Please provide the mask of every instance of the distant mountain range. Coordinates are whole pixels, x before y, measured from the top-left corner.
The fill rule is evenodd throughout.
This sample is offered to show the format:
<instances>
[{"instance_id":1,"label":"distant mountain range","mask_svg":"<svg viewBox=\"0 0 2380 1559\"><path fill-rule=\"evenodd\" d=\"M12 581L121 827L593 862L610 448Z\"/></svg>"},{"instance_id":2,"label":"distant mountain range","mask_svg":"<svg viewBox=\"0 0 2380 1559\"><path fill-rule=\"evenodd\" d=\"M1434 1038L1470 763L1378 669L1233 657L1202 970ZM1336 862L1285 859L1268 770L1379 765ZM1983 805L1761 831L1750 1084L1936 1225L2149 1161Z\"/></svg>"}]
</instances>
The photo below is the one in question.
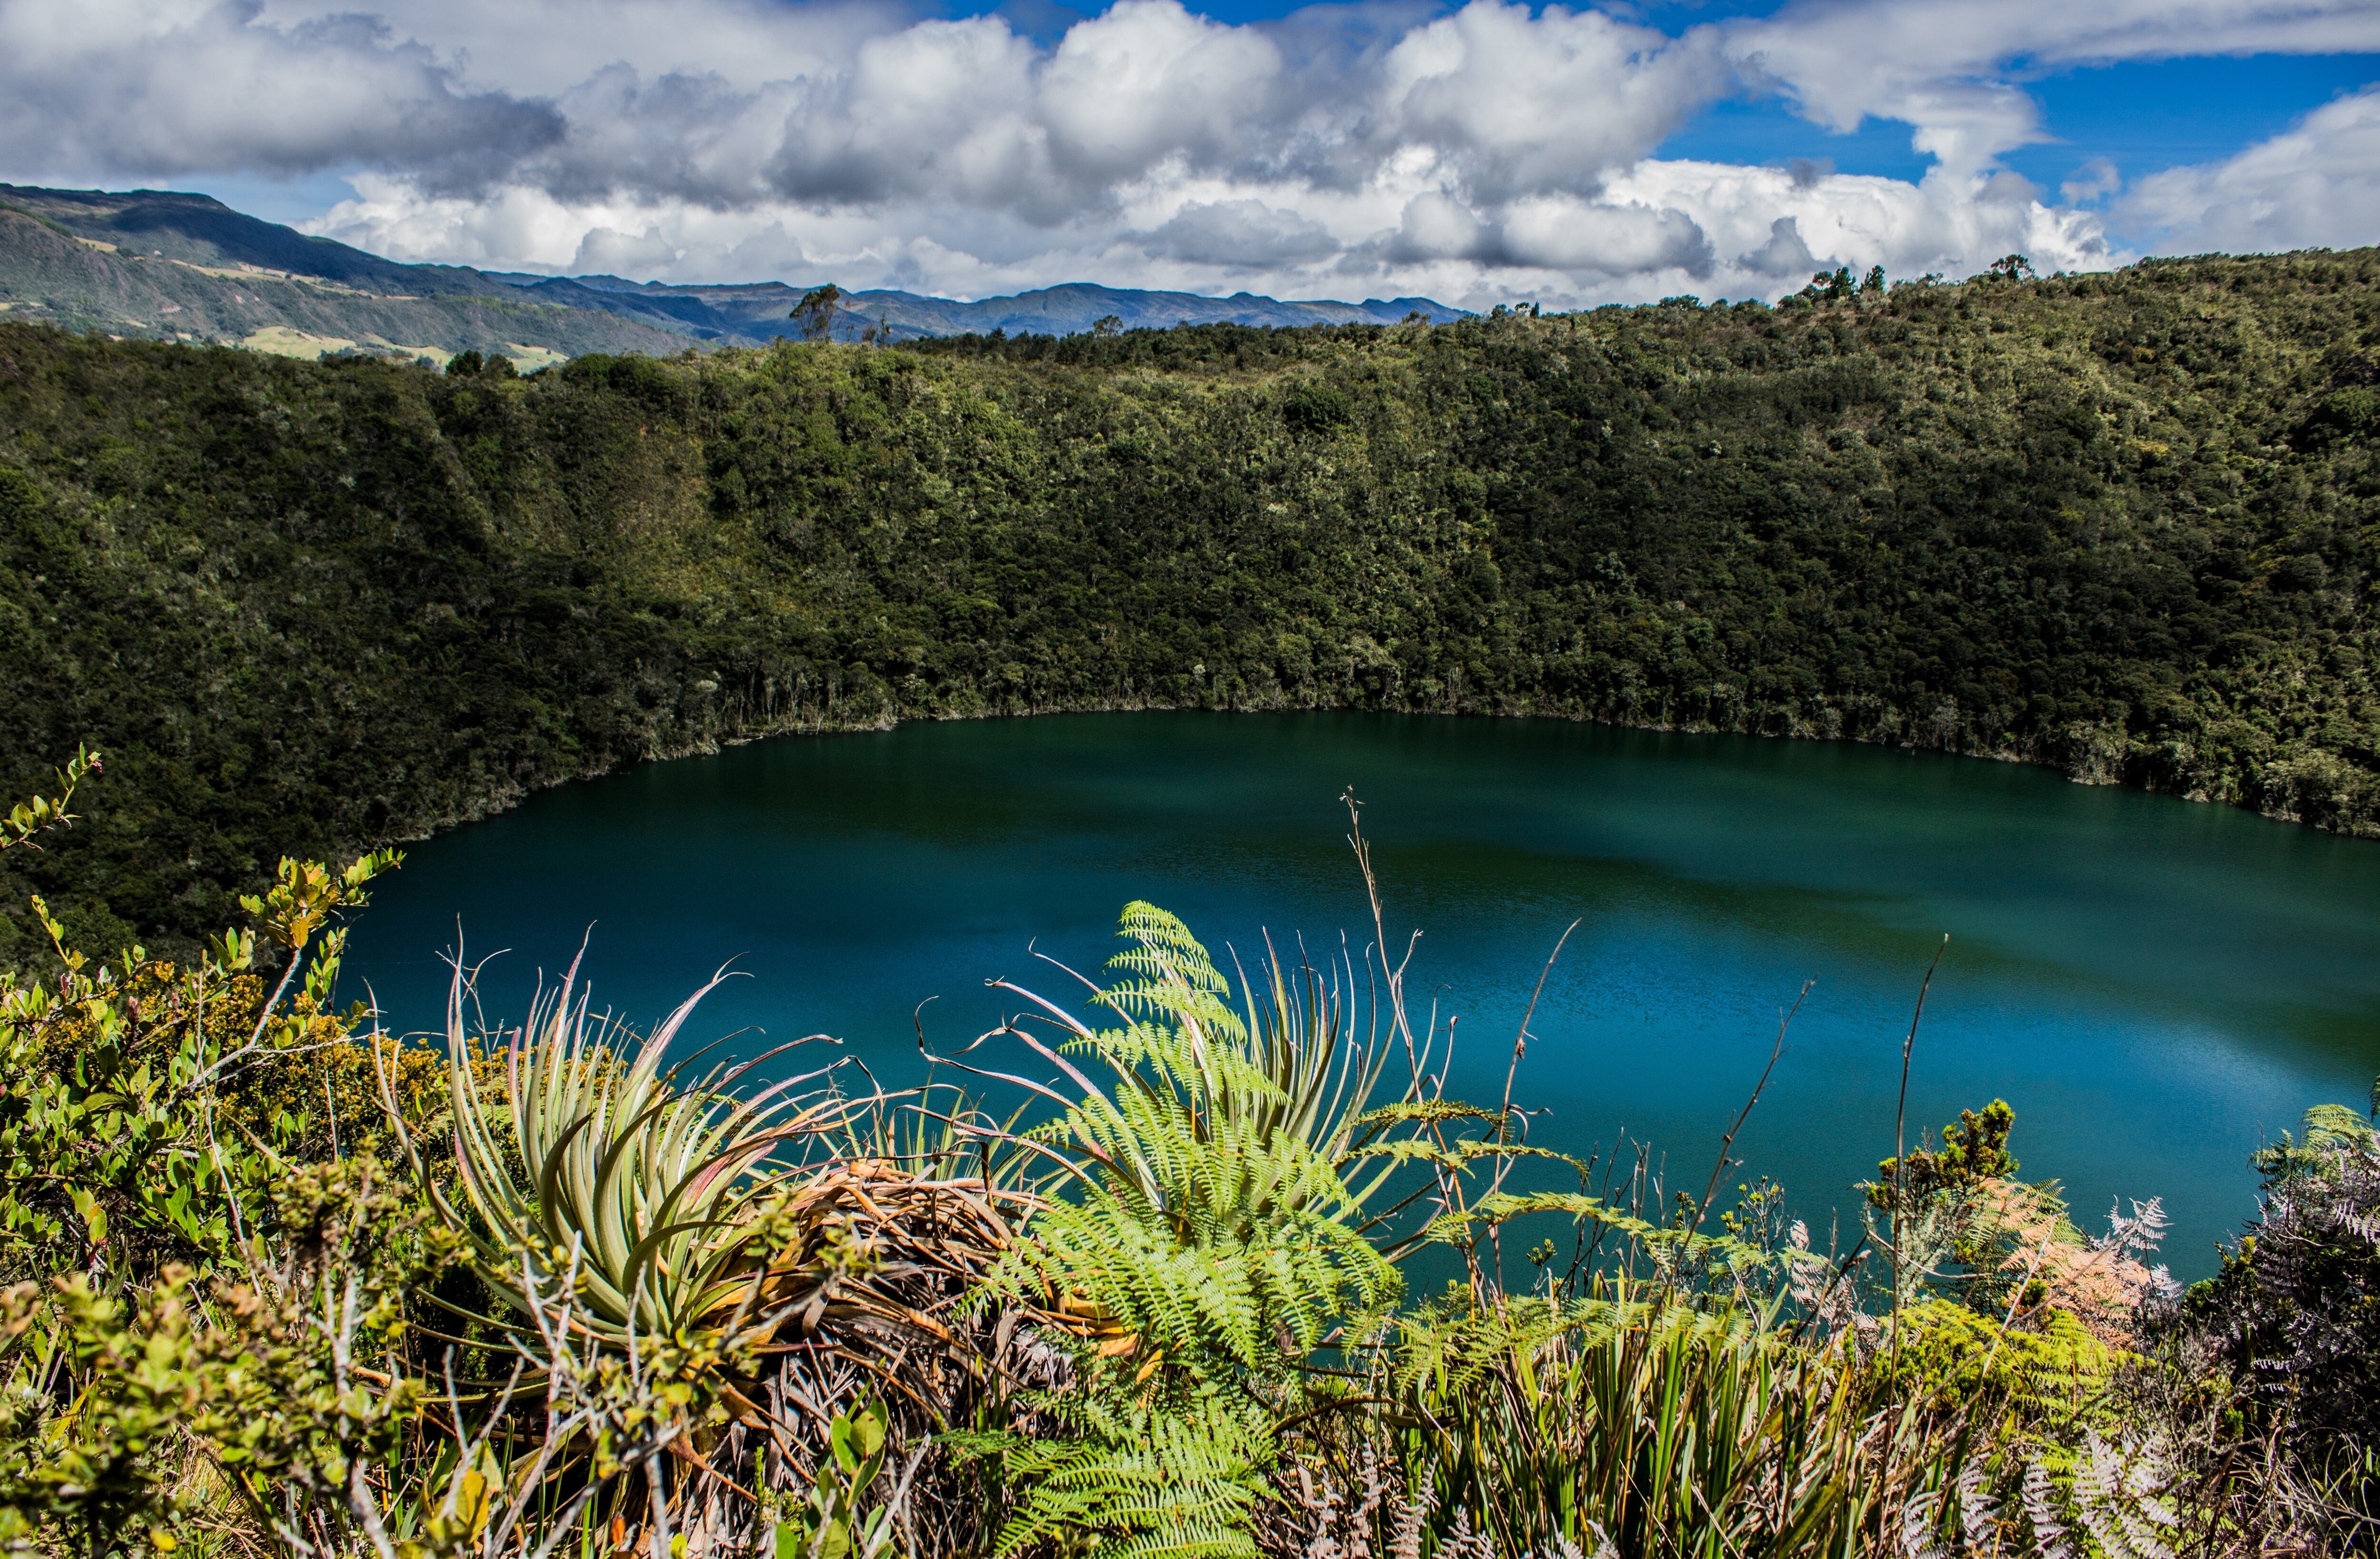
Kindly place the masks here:
<instances>
[{"instance_id":1,"label":"distant mountain range","mask_svg":"<svg viewBox=\"0 0 2380 1559\"><path fill-rule=\"evenodd\" d=\"M1330 300L1284 301L1244 292L1221 298L1188 293L1118 288L1079 283L966 303L884 288L846 293L837 334L847 339L872 326L891 339L978 333L1065 335L1087 331L1102 319L1114 318L1121 328L1164 328L1181 323L1290 326L1331 323L1397 323L1417 311L1437 323L1462 317L1462 312L1425 298L1368 299L1359 305ZM795 334L789 314L806 289L777 282L728 286L680 286L633 283L611 276L549 277L516 273L482 273L543 302L601 310L708 340L750 343Z\"/></svg>"},{"instance_id":2,"label":"distant mountain range","mask_svg":"<svg viewBox=\"0 0 2380 1559\"><path fill-rule=\"evenodd\" d=\"M671 354L693 347L762 345L797 330L789 315L808 287L777 281L733 286L674 286L606 276L556 277L400 262L243 214L207 196L188 193L74 191L0 185L0 318L42 320L114 335L220 342L309 358L333 352L444 358L466 349L507 356L525 370L590 351ZM1072 284L968 303L886 289L846 293L834 335L897 339L974 333L1074 335L1111 317L1124 329L1225 322L1272 326L1401 322L1416 313L1440 323L1463 313L1427 298L1284 301L1243 292L1227 298Z\"/></svg>"}]
</instances>

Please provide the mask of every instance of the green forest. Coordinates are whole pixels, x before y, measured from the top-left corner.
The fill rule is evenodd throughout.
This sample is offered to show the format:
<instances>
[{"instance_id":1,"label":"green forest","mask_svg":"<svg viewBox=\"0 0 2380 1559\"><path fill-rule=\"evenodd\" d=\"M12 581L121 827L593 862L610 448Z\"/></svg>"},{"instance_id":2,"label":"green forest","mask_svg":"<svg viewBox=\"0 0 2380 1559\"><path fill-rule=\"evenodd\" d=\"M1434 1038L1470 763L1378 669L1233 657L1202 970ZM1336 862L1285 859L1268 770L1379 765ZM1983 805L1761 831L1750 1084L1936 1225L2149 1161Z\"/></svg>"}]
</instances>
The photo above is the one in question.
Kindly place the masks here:
<instances>
[{"instance_id":1,"label":"green forest","mask_svg":"<svg viewBox=\"0 0 2380 1559\"><path fill-rule=\"evenodd\" d=\"M2380 251L2147 262L2111 274L1817 286L1779 305L1668 302L1556 316L1524 308L1448 325L1179 329L579 359L529 376L467 353L443 371L362 359L313 362L0 325L0 626L6 647L0 778L22 791L80 742L107 752L68 874L56 851L10 851L0 893L41 891L82 942L188 949L287 853L331 857L488 813L537 787L764 734L1058 709L1332 707L1577 717L1634 725L1870 740L2034 761L2354 833L2380 834L2380 718L2368 584L2380 559ZM32 928L11 918L0 962L41 957Z\"/></svg>"}]
</instances>

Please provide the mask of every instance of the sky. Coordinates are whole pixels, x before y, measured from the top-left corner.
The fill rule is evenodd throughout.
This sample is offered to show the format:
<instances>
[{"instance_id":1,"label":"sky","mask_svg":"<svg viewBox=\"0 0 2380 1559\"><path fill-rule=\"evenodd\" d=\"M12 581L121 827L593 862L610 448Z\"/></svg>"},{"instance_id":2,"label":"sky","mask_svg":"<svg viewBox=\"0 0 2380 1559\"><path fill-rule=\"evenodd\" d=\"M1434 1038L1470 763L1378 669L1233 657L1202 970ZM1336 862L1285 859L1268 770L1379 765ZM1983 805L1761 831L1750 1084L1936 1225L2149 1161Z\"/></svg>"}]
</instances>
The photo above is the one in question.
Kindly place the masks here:
<instances>
[{"instance_id":1,"label":"sky","mask_svg":"<svg viewBox=\"0 0 2380 1559\"><path fill-rule=\"evenodd\" d=\"M973 298L1067 282L1297 298L1430 298L1467 308L1781 296L1831 267L1958 277L2020 251L2041 272L2103 269L2143 256L2380 243L2380 0L1806 0L1566 6L1370 0L1290 7L1262 0L1119 0L1093 10L1030 0L0 0L0 182L186 189L401 260L677 282L826 281Z\"/></svg>"}]
</instances>

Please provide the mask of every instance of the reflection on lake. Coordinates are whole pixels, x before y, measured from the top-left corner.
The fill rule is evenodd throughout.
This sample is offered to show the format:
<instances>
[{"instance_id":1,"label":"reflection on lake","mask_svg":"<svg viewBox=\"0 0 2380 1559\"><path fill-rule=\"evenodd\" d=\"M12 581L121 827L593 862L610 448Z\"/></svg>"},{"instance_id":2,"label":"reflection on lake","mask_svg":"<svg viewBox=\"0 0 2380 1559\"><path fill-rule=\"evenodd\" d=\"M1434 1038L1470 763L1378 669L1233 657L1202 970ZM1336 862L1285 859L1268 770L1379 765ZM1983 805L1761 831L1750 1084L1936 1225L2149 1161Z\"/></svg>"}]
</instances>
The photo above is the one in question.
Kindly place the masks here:
<instances>
[{"instance_id":1,"label":"reflection on lake","mask_svg":"<svg viewBox=\"0 0 2380 1559\"><path fill-rule=\"evenodd\" d=\"M1815 978L1776 1080L1736 1147L1819 1228L1891 1146L1899 1050L1919 980L1942 933L1952 939L1927 1005L1912 1081L1912 1130L2000 1094L2018 1108L2015 1147L2028 1178L2059 1177L2088 1221L2119 1195L2167 1198L2176 1275L2210 1272L2214 1245L2252 1205L2246 1153L2320 1098L2361 1103L2380 1064L2380 847L2173 798L2078 786L2041 770L1846 745L1627 732L1560 722L1389 716L1146 713L909 725L888 733L782 739L541 794L513 813L415 846L358 923L346 979L367 980L396 1028L436 1024L458 921L473 956L506 947L482 984L491 1013L520 1011L538 972L565 966L587 933L598 1002L648 1023L731 957L744 973L708 1001L695 1032L836 1033L888 1081L917 1075L914 1011L945 1049L998 1021L983 980L1006 975L1055 994L1064 980L1029 948L1096 975L1123 903L1144 897L1180 913L1211 946L1303 934L1311 945L1365 927L1339 794L1362 796L1392 925L1424 929L1411 984L1462 1019L1455 1091L1492 1103L1527 994L1564 924L1585 918L1546 987L1516 1102L1541 1110L1536 1140L1585 1151L1625 1131L1671 1152L1698 1192L1721 1132L1764 1062L1781 1006Z\"/></svg>"}]
</instances>

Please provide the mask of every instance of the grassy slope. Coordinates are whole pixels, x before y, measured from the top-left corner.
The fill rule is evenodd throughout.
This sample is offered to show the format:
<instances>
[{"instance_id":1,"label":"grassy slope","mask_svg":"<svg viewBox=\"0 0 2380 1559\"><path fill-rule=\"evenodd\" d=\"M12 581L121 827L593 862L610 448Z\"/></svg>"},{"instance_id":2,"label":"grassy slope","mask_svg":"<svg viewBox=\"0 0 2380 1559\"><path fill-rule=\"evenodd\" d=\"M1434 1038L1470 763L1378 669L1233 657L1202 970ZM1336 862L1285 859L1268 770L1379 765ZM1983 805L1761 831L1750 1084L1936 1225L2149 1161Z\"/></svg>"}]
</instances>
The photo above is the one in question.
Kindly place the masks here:
<instances>
[{"instance_id":1,"label":"grassy slope","mask_svg":"<svg viewBox=\"0 0 2380 1559\"><path fill-rule=\"evenodd\" d=\"M317 277L366 292L386 295L487 294L496 284L468 267L409 265L241 213L207 196L186 192L71 190L0 184L0 206L25 213L67 234L141 257L156 257L204 266L260 269Z\"/></svg>"},{"instance_id":2,"label":"grassy slope","mask_svg":"<svg viewBox=\"0 0 2380 1559\"><path fill-rule=\"evenodd\" d=\"M2035 761L2380 834L2380 704L2372 687L2380 255L2354 254L2161 264L2111 277L1904 291L1861 305L1642 310L1418 329L1267 333L1235 327L903 348L789 347L685 361L587 359L526 382L444 377L387 363L305 363L0 327L1 748L13 786L86 737L115 755L73 851L92 939L190 934L283 850L320 850L476 815L543 784L768 731L935 715L1141 705L1323 706L1524 713L1902 742ZM55 880L52 856L10 860L6 898Z\"/></svg>"},{"instance_id":3,"label":"grassy slope","mask_svg":"<svg viewBox=\"0 0 2380 1559\"><path fill-rule=\"evenodd\" d=\"M159 339L243 340L276 327L357 344L366 352L398 347L503 352L512 346L545 347L574 355L593 351L670 353L690 345L686 337L609 314L543 305L525 299L452 293L431 297L401 297L358 289L339 283L242 273L231 267L101 250L30 213L0 208L0 319L49 321L68 328Z\"/></svg>"}]
</instances>

